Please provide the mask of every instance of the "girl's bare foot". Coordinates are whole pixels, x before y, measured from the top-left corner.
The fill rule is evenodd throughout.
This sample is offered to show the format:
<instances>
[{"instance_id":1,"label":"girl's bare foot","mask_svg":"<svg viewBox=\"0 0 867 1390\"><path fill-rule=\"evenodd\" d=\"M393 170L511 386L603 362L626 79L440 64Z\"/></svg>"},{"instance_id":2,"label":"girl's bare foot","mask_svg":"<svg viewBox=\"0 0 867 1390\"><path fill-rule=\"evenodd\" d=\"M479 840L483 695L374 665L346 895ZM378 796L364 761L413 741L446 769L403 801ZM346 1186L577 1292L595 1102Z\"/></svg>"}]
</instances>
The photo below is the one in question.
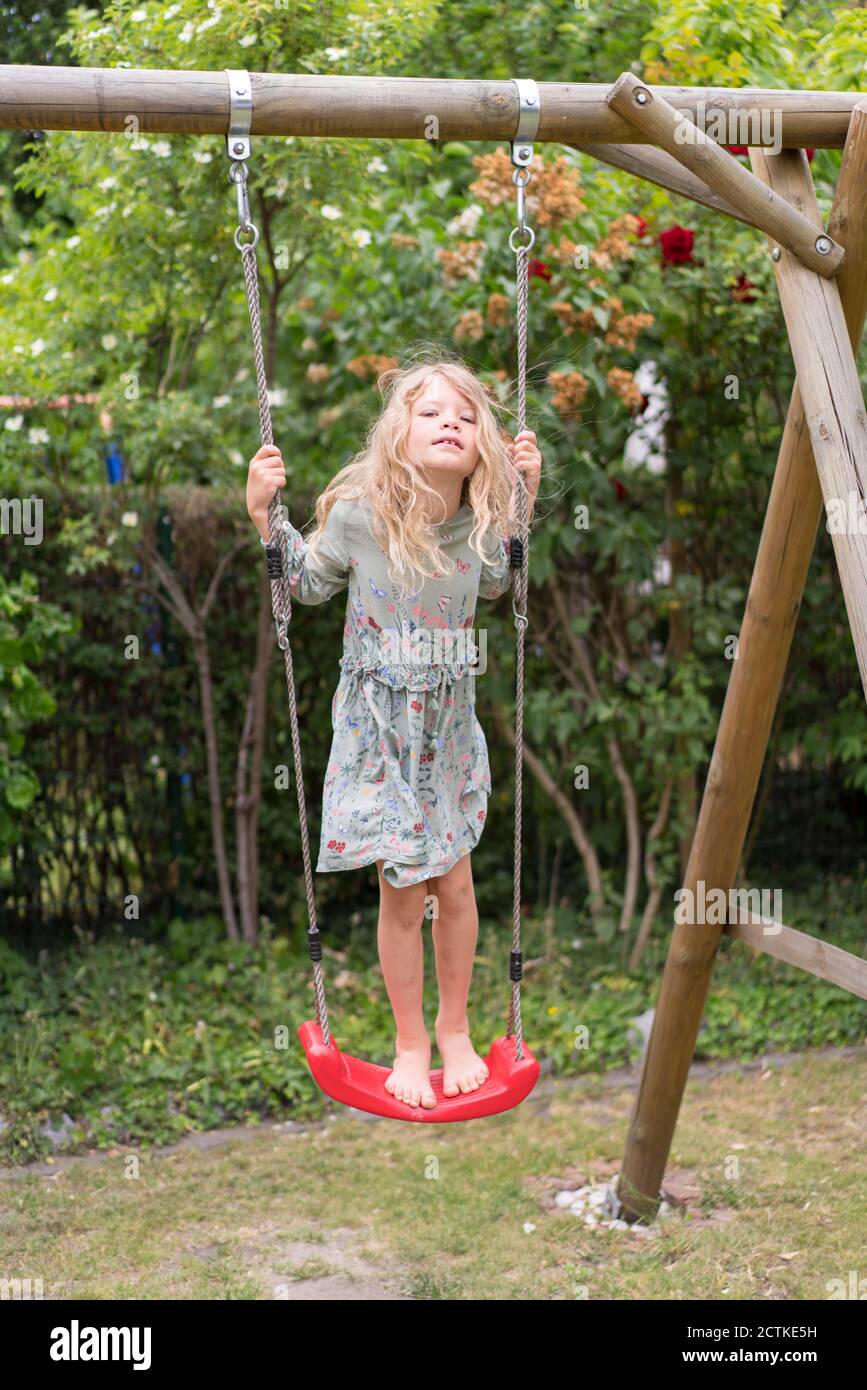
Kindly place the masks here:
<instances>
[{"instance_id":1,"label":"girl's bare foot","mask_svg":"<svg viewBox=\"0 0 867 1390\"><path fill-rule=\"evenodd\" d=\"M489 1071L485 1062L476 1052L470 1041L468 1030L444 1030L437 1023L436 1034L438 1049L443 1062L443 1095L448 1096L470 1093L478 1089L488 1077Z\"/></svg>"},{"instance_id":2,"label":"girl's bare foot","mask_svg":"<svg viewBox=\"0 0 867 1390\"><path fill-rule=\"evenodd\" d=\"M397 1041L394 1067L383 1085L397 1099L410 1105L431 1108L436 1105L436 1099L429 1078L431 1047L429 1039L425 1038L424 1042L411 1046L404 1046Z\"/></svg>"}]
</instances>

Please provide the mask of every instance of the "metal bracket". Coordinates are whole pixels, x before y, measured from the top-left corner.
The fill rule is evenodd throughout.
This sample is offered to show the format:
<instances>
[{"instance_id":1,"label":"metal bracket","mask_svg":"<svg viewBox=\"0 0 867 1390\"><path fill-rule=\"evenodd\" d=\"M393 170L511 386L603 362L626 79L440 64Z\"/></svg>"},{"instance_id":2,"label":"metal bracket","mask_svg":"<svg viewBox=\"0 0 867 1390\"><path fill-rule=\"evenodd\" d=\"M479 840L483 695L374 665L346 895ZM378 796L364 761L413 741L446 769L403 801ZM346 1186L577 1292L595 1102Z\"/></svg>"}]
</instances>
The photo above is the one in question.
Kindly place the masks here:
<instances>
[{"instance_id":1,"label":"metal bracket","mask_svg":"<svg viewBox=\"0 0 867 1390\"><path fill-rule=\"evenodd\" d=\"M248 159L250 155L250 130L253 104L251 79L248 71L224 69L229 83L230 103L229 129L226 137L227 153L232 160L241 160Z\"/></svg>"},{"instance_id":2,"label":"metal bracket","mask_svg":"<svg viewBox=\"0 0 867 1390\"><path fill-rule=\"evenodd\" d=\"M528 166L534 157L532 143L537 133L540 119L540 100L537 82L531 79L512 79L517 90L519 101L519 119L517 131L511 143L511 153L512 163L519 167Z\"/></svg>"}]
</instances>

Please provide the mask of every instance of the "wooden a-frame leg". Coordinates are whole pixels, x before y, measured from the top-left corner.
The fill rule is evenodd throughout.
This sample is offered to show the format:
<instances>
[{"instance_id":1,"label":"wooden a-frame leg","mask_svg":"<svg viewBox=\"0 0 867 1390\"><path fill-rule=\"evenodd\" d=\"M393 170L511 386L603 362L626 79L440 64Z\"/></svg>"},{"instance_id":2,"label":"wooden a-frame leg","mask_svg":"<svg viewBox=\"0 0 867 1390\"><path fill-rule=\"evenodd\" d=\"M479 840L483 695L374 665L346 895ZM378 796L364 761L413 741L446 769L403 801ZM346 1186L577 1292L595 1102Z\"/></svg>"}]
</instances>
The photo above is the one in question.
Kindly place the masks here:
<instances>
[{"instance_id":1,"label":"wooden a-frame leg","mask_svg":"<svg viewBox=\"0 0 867 1390\"><path fill-rule=\"evenodd\" d=\"M822 509L822 495L798 377L794 385L739 639L684 883L695 895L698 883L727 892L734 885ZM626 1219L650 1218L655 1213L723 923L674 926L639 1088L631 1119L617 1191L618 1209ZM864 323L867 276L867 106L859 105L853 112L828 230L847 247L837 280L850 341L840 344L839 356L859 342ZM785 168L789 188L817 226L821 223L806 159L801 151L757 159L751 149L756 174L769 179ZM824 421L814 421L814 433L824 428ZM781 278L790 274L789 266L780 267Z\"/></svg>"}]
</instances>

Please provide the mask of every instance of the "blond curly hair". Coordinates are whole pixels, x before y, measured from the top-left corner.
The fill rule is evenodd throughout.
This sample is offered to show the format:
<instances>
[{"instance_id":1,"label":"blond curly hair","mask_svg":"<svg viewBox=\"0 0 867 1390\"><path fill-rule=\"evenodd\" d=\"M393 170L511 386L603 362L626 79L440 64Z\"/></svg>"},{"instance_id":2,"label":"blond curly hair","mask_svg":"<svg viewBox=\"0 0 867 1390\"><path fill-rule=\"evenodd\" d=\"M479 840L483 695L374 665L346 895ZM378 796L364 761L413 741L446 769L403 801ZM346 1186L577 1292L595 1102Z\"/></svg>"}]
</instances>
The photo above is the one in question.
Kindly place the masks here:
<instances>
[{"instance_id":1,"label":"blond curly hair","mask_svg":"<svg viewBox=\"0 0 867 1390\"><path fill-rule=\"evenodd\" d=\"M364 500L370 505L373 535L387 557L390 578L405 594L417 589L419 578L453 573L456 562L441 551L435 527L444 508L439 494L431 488L407 449L412 407L433 375L443 377L470 402L476 411L478 460L472 475L464 481L460 503L469 505L475 517L468 542L481 559L490 561L501 537L506 537L516 528L516 484L520 476L507 449L512 438L495 413L503 408L488 392L488 388L463 361L440 350L428 351L429 360L389 368L380 373L375 384L384 398L383 408L368 430L364 447L334 476L315 503L316 526L307 539L313 552L332 508L338 499ZM424 496L430 501L431 517L426 514Z\"/></svg>"}]
</instances>

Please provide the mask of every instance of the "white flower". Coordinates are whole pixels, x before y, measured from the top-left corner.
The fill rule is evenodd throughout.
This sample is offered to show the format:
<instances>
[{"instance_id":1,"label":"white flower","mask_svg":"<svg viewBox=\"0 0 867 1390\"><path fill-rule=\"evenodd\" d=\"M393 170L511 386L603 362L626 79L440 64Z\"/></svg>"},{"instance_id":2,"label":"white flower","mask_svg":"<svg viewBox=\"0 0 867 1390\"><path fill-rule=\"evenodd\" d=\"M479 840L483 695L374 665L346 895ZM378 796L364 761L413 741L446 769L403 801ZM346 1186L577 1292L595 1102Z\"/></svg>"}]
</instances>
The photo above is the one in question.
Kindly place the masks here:
<instances>
[{"instance_id":1,"label":"white flower","mask_svg":"<svg viewBox=\"0 0 867 1390\"><path fill-rule=\"evenodd\" d=\"M43 300L46 302L51 302L57 298L59 292L56 286L52 286L43 296Z\"/></svg>"},{"instance_id":2,"label":"white flower","mask_svg":"<svg viewBox=\"0 0 867 1390\"><path fill-rule=\"evenodd\" d=\"M110 204L102 206L94 211L94 216L102 219L108 217L112 211L116 208L117 204L113 202Z\"/></svg>"},{"instance_id":3,"label":"white flower","mask_svg":"<svg viewBox=\"0 0 867 1390\"><path fill-rule=\"evenodd\" d=\"M324 52L329 61L334 62L344 57L348 56L349 52L348 48L341 49L332 47L325 47Z\"/></svg>"},{"instance_id":4,"label":"white flower","mask_svg":"<svg viewBox=\"0 0 867 1390\"><path fill-rule=\"evenodd\" d=\"M65 243L68 249L73 249L79 245L81 241L80 235L76 234L67 239Z\"/></svg>"},{"instance_id":5,"label":"white flower","mask_svg":"<svg viewBox=\"0 0 867 1390\"><path fill-rule=\"evenodd\" d=\"M322 206L320 210L322 215L330 220L334 220L342 216L342 211L338 208L328 204Z\"/></svg>"},{"instance_id":6,"label":"white flower","mask_svg":"<svg viewBox=\"0 0 867 1390\"><path fill-rule=\"evenodd\" d=\"M127 511L122 514L121 519L121 524L127 527L134 527L138 525L138 514L134 511Z\"/></svg>"},{"instance_id":7,"label":"white flower","mask_svg":"<svg viewBox=\"0 0 867 1390\"><path fill-rule=\"evenodd\" d=\"M359 246L363 247L369 245L372 240L371 234L367 229L359 228L352 233L352 238Z\"/></svg>"},{"instance_id":8,"label":"white flower","mask_svg":"<svg viewBox=\"0 0 867 1390\"><path fill-rule=\"evenodd\" d=\"M148 18L146 10L134 10L129 17L130 21L135 23L144 21Z\"/></svg>"},{"instance_id":9,"label":"white flower","mask_svg":"<svg viewBox=\"0 0 867 1390\"><path fill-rule=\"evenodd\" d=\"M273 407L279 407L284 406L287 402L287 392L285 388L268 389L267 396L269 405Z\"/></svg>"},{"instance_id":10,"label":"white flower","mask_svg":"<svg viewBox=\"0 0 867 1390\"><path fill-rule=\"evenodd\" d=\"M163 15L165 19L171 18L180 11L181 7L180 4L171 4Z\"/></svg>"},{"instance_id":11,"label":"white flower","mask_svg":"<svg viewBox=\"0 0 867 1390\"><path fill-rule=\"evenodd\" d=\"M115 176L109 175L97 184L97 187L102 191L106 191L110 188L116 186L117 180Z\"/></svg>"},{"instance_id":12,"label":"white flower","mask_svg":"<svg viewBox=\"0 0 867 1390\"><path fill-rule=\"evenodd\" d=\"M123 209L122 216L125 218L131 215L135 210L132 205L128 205Z\"/></svg>"},{"instance_id":13,"label":"white flower","mask_svg":"<svg viewBox=\"0 0 867 1390\"><path fill-rule=\"evenodd\" d=\"M207 19L197 26L196 32L200 33L213 26L219 21L219 11L210 18Z\"/></svg>"},{"instance_id":14,"label":"white flower","mask_svg":"<svg viewBox=\"0 0 867 1390\"><path fill-rule=\"evenodd\" d=\"M243 36L239 41L239 46L245 47L245 48L250 46L256 42L258 36L254 34Z\"/></svg>"},{"instance_id":15,"label":"white flower","mask_svg":"<svg viewBox=\"0 0 867 1390\"><path fill-rule=\"evenodd\" d=\"M240 367L236 373L234 379L236 381L245 381L249 375L249 369L246 367Z\"/></svg>"},{"instance_id":16,"label":"white flower","mask_svg":"<svg viewBox=\"0 0 867 1390\"><path fill-rule=\"evenodd\" d=\"M0 283L9 284L13 282L15 277L14 271L10 271L2 276L0 279Z\"/></svg>"},{"instance_id":17,"label":"white flower","mask_svg":"<svg viewBox=\"0 0 867 1390\"><path fill-rule=\"evenodd\" d=\"M317 340L311 336L306 336L301 345L303 351L313 351L318 345Z\"/></svg>"},{"instance_id":18,"label":"white flower","mask_svg":"<svg viewBox=\"0 0 867 1390\"><path fill-rule=\"evenodd\" d=\"M13 351L20 354L23 354L25 350L23 346L17 344L13 346Z\"/></svg>"},{"instance_id":19,"label":"white flower","mask_svg":"<svg viewBox=\"0 0 867 1390\"><path fill-rule=\"evenodd\" d=\"M30 350L32 356L37 356L41 354L47 345L46 341L38 337L31 345Z\"/></svg>"},{"instance_id":20,"label":"white flower","mask_svg":"<svg viewBox=\"0 0 867 1390\"><path fill-rule=\"evenodd\" d=\"M532 1233L536 1228L535 1224L526 1220L523 1224L523 1231L526 1233Z\"/></svg>"},{"instance_id":21,"label":"white flower","mask_svg":"<svg viewBox=\"0 0 867 1390\"><path fill-rule=\"evenodd\" d=\"M15 432L21 429L24 419L23 414L7 417L4 423L4 429Z\"/></svg>"},{"instance_id":22,"label":"white flower","mask_svg":"<svg viewBox=\"0 0 867 1390\"><path fill-rule=\"evenodd\" d=\"M31 427L28 431L28 441L32 444L48 444L50 439L49 431L43 427Z\"/></svg>"},{"instance_id":23,"label":"white flower","mask_svg":"<svg viewBox=\"0 0 867 1390\"><path fill-rule=\"evenodd\" d=\"M456 217L447 224L447 231L453 235L467 234L471 236L475 233L479 221L483 213L483 208L477 204L470 204Z\"/></svg>"},{"instance_id":24,"label":"white flower","mask_svg":"<svg viewBox=\"0 0 867 1390\"><path fill-rule=\"evenodd\" d=\"M384 173L388 172L388 165L378 156L377 156L369 162L366 167L367 172L374 173Z\"/></svg>"},{"instance_id":25,"label":"white flower","mask_svg":"<svg viewBox=\"0 0 867 1390\"><path fill-rule=\"evenodd\" d=\"M244 458L241 452L237 449L229 450L229 458L232 463L239 466L245 462Z\"/></svg>"},{"instance_id":26,"label":"white flower","mask_svg":"<svg viewBox=\"0 0 867 1390\"><path fill-rule=\"evenodd\" d=\"M170 142L166 140L160 140L153 143L151 147L151 152L159 157L167 157L171 155L172 148Z\"/></svg>"},{"instance_id":27,"label":"white flower","mask_svg":"<svg viewBox=\"0 0 867 1390\"><path fill-rule=\"evenodd\" d=\"M231 395L225 394L213 398L212 402L213 408L221 408L228 404L231 400Z\"/></svg>"},{"instance_id":28,"label":"white flower","mask_svg":"<svg viewBox=\"0 0 867 1390\"><path fill-rule=\"evenodd\" d=\"M117 337L112 334L104 334L101 339L101 345L106 351L110 351L117 346Z\"/></svg>"},{"instance_id":29,"label":"white flower","mask_svg":"<svg viewBox=\"0 0 867 1390\"><path fill-rule=\"evenodd\" d=\"M195 31L192 22L188 21L178 35L178 39L183 42L189 42L193 37Z\"/></svg>"},{"instance_id":30,"label":"white flower","mask_svg":"<svg viewBox=\"0 0 867 1390\"><path fill-rule=\"evenodd\" d=\"M206 164L212 162L213 158L213 154L208 151L194 151L193 156L194 160L202 164Z\"/></svg>"}]
</instances>

